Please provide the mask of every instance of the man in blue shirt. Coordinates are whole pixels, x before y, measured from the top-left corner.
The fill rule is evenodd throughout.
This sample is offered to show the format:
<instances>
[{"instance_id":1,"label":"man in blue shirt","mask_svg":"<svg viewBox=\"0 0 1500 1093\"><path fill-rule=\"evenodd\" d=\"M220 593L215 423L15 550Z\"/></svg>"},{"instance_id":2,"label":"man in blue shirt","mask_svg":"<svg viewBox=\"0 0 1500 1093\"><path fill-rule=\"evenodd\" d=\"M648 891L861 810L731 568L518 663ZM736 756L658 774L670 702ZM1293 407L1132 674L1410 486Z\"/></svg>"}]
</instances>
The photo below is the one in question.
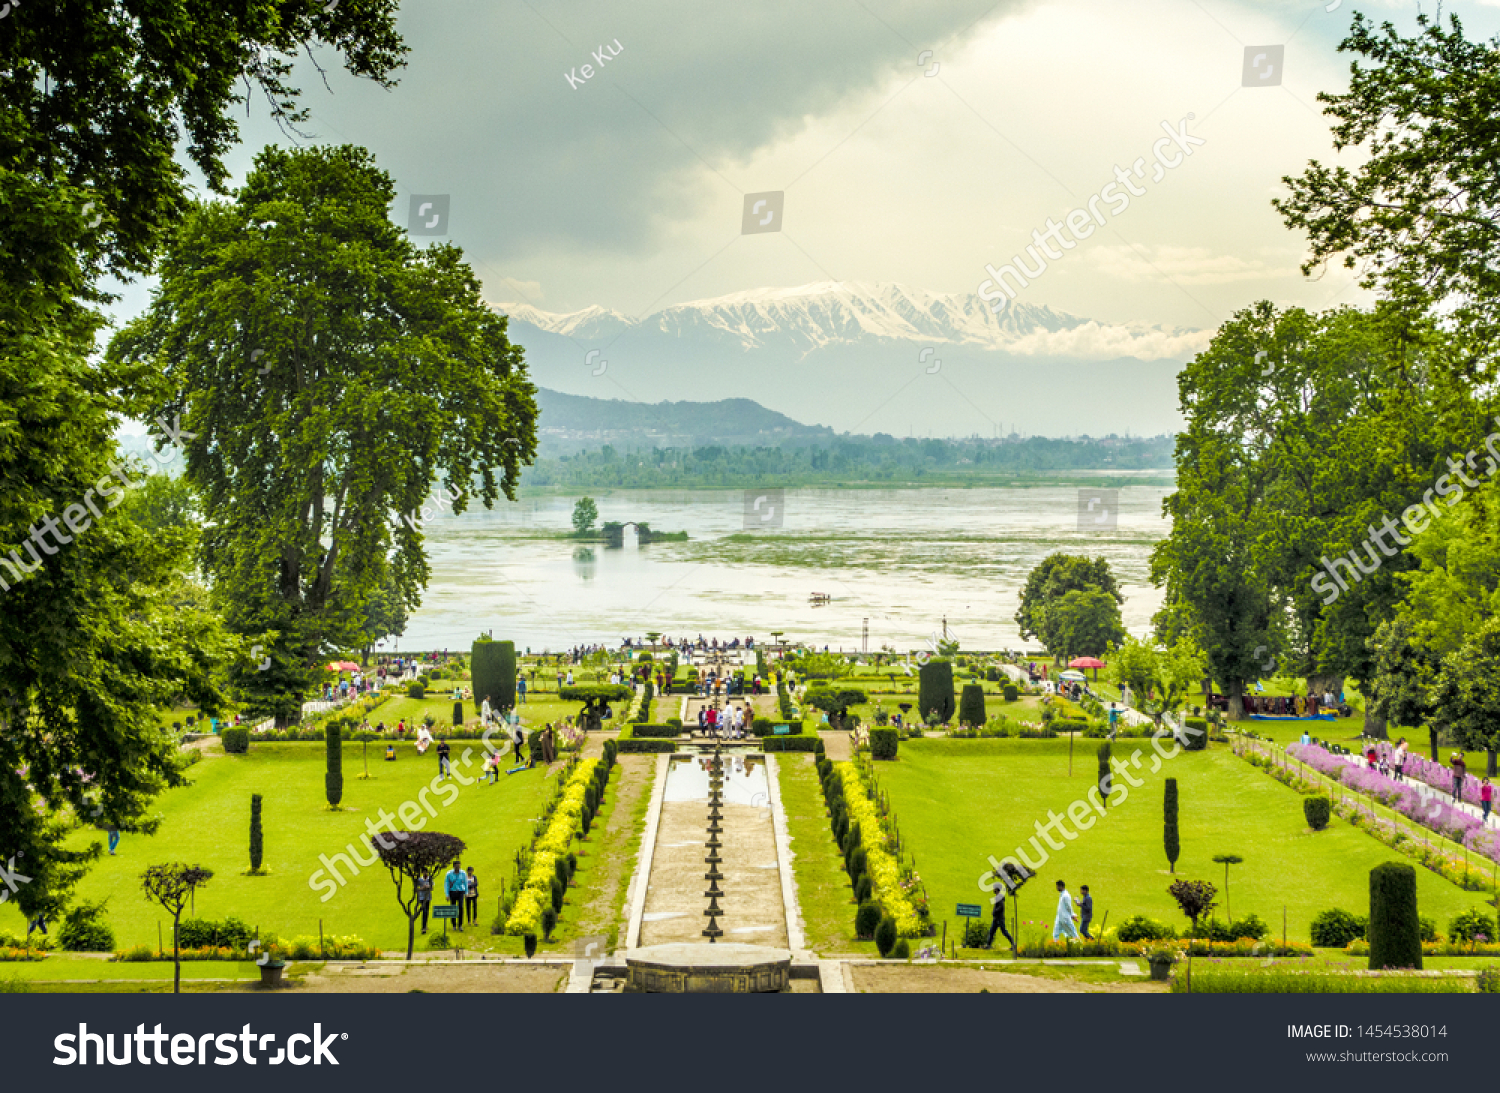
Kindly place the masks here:
<instances>
[{"instance_id":1,"label":"man in blue shirt","mask_svg":"<svg viewBox=\"0 0 1500 1093\"><path fill-rule=\"evenodd\" d=\"M456 907L458 911L455 921L458 928L462 928L464 903L468 892L468 876L461 868L459 862L455 860L451 870L445 875L445 888L451 906Z\"/></svg>"}]
</instances>

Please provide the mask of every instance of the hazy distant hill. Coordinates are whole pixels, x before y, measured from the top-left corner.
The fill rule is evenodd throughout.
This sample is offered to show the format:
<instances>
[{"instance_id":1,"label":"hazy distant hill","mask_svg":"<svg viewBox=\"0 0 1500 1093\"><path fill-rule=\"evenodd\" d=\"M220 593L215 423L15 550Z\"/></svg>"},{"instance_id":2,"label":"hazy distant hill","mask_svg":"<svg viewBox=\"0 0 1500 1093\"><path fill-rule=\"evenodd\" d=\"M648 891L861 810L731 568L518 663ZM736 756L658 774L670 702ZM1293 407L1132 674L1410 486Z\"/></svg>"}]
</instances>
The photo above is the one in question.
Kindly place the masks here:
<instances>
[{"instance_id":1,"label":"hazy distant hill","mask_svg":"<svg viewBox=\"0 0 1500 1093\"><path fill-rule=\"evenodd\" d=\"M539 433L541 455L552 456L599 448L606 444L622 448L729 446L802 446L830 441L835 433L827 427L805 425L746 398L733 398L712 402L671 402L645 403L572 395L541 388L536 399L541 413Z\"/></svg>"}]
</instances>

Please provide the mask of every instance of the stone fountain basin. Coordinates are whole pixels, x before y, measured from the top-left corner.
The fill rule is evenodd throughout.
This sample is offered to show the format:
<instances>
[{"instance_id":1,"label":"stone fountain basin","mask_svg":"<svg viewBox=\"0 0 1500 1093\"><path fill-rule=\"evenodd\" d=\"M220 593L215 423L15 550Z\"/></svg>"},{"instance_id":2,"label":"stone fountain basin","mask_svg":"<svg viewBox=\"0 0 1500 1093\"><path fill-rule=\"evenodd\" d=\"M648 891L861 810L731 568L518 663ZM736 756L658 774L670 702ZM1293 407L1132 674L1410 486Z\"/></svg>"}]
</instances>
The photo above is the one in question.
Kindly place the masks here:
<instances>
[{"instance_id":1,"label":"stone fountain basin","mask_svg":"<svg viewBox=\"0 0 1500 1093\"><path fill-rule=\"evenodd\" d=\"M626 953L627 990L652 993L763 993L789 990L792 953L788 950L741 943L672 943L633 949Z\"/></svg>"}]
</instances>

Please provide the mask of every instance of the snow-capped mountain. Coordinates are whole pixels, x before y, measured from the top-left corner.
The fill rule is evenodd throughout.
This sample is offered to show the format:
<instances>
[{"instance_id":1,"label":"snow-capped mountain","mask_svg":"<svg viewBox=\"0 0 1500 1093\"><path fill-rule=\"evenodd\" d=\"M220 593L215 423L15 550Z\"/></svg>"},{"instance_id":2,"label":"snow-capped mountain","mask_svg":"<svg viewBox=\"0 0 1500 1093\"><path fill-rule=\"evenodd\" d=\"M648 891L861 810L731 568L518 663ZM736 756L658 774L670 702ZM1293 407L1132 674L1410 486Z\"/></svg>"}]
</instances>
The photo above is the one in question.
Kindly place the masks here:
<instances>
[{"instance_id":1,"label":"snow-capped mountain","mask_svg":"<svg viewBox=\"0 0 1500 1093\"><path fill-rule=\"evenodd\" d=\"M766 288L667 306L637 319L597 305L562 315L515 302L492 305L510 317L510 338L523 347L536 382L564 393L649 402L747 397L781 413L846 431L963 435L1008 430L1058 435L1168 432L1179 428L1175 376L1181 365L1206 345L1212 333L1135 323L1111 324L1015 301L996 314L978 295L937 293L890 283L823 282L790 288Z\"/></svg>"},{"instance_id":2,"label":"snow-capped mountain","mask_svg":"<svg viewBox=\"0 0 1500 1093\"><path fill-rule=\"evenodd\" d=\"M628 330L677 338L706 338L746 350L795 347L805 354L827 346L902 341L935 345L958 345L1039 355L1048 353L1109 356L1134 355L1144 359L1189 356L1208 343L1202 331L1150 327L1144 324L1106 325L1047 307L1014 302L996 314L978 295L936 293L891 283L820 282L791 288L767 288L672 305L637 320L597 305L574 313L552 314L526 304L501 303L497 309L537 329L585 342L614 338Z\"/></svg>"}]
</instances>

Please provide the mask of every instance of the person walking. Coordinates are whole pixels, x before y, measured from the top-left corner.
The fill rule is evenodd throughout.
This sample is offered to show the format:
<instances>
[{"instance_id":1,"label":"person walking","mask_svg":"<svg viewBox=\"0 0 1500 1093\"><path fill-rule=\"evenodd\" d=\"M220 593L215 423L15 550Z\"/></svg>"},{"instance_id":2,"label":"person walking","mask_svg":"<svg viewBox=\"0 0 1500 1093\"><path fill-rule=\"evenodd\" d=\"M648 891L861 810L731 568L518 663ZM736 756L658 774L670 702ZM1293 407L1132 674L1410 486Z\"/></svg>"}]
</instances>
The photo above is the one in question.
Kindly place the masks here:
<instances>
[{"instance_id":1,"label":"person walking","mask_svg":"<svg viewBox=\"0 0 1500 1093\"><path fill-rule=\"evenodd\" d=\"M1005 937L1012 951L1016 950L1015 942L1006 928L1005 922L1006 906L1006 886L1004 880L997 880L993 888L992 903L992 921L987 941L986 948L993 949L993 940L997 931Z\"/></svg>"},{"instance_id":2,"label":"person walking","mask_svg":"<svg viewBox=\"0 0 1500 1093\"><path fill-rule=\"evenodd\" d=\"M1482 823L1487 825L1492 806L1494 788L1487 776L1482 781L1479 793L1482 812Z\"/></svg>"},{"instance_id":3,"label":"person walking","mask_svg":"<svg viewBox=\"0 0 1500 1093\"><path fill-rule=\"evenodd\" d=\"M440 770L440 778L447 778L451 772L449 758L451 750L446 737L440 738L436 751Z\"/></svg>"},{"instance_id":4,"label":"person walking","mask_svg":"<svg viewBox=\"0 0 1500 1093\"><path fill-rule=\"evenodd\" d=\"M518 677L516 686L519 702L523 704L526 702L527 686L527 680L523 677Z\"/></svg>"},{"instance_id":5,"label":"person walking","mask_svg":"<svg viewBox=\"0 0 1500 1093\"><path fill-rule=\"evenodd\" d=\"M1452 756L1450 763L1453 775L1452 790L1452 795L1455 802L1461 803L1463 786L1466 774L1466 762L1462 751L1455 751Z\"/></svg>"},{"instance_id":6,"label":"person walking","mask_svg":"<svg viewBox=\"0 0 1500 1093\"><path fill-rule=\"evenodd\" d=\"M431 904L433 883L431 878L427 876L419 876L416 881L415 886L417 908L421 917L421 932L425 934L428 930L428 921Z\"/></svg>"},{"instance_id":7,"label":"person walking","mask_svg":"<svg viewBox=\"0 0 1500 1093\"><path fill-rule=\"evenodd\" d=\"M117 826L111 824L107 829L109 855L114 856L120 843L121 836L120 831Z\"/></svg>"},{"instance_id":8,"label":"person walking","mask_svg":"<svg viewBox=\"0 0 1500 1093\"><path fill-rule=\"evenodd\" d=\"M1078 902L1078 908L1080 915L1080 928L1083 939L1093 940L1090 931L1090 926L1093 916L1093 901L1088 885L1083 885L1080 890L1081 896Z\"/></svg>"},{"instance_id":9,"label":"person walking","mask_svg":"<svg viewBox=\"0 0 1500 1093\"><path fill-rule=\"evenodd\" d=\"M473 866L469 866L466 871L467 880L466 913L471 924L477 922L479 903L479 893L477 877Z\"/></svg>"},{"instance_id":10,"label":"person walking","mask_svg":"<svg viewBox=\"0 0 1500 1093\"><path fill-rule=\"evenodd\" d=\"M1056 885L1059 896L1053 931L1053 940L1076 939L1080 937L1074 921L1075 913L1073 900L1063 880L1057 880Z\"/></svg>"},{"instance_id":11,"label":"person walking","mask_svg":"<svg viewBox=\"0 0 1500 1093\"><path fill-rule=\"evenodd\" d=\"M456 923L462 929L464 903L467 897L468 889L468 878L456 860L445 878L445 888L449 901L450 906L456 908Z\"/></svg>"},{"instance_id":12,"label":"person walking","mask_svg":"<svg viewBox=\"0 0 1500 1093\"><path fill-rule=\"evenodd\" d=\"M1407 740L1403 737L1398 740L1392 757L1391 764L1396 778L1404 781L1404 770L1407 754Z\"/></svg>"},{"instance_id":13,"label":"person walking","mask_svg":"<svg viewBox=\"0 0 1500 1093\"><path fill-rule=\"evenodd\" d=\"M526 758L525 753L525 736L524 731L518 722L511 725L511 736L518 762L525 762Z\"/></svg>"}]
</instances>

